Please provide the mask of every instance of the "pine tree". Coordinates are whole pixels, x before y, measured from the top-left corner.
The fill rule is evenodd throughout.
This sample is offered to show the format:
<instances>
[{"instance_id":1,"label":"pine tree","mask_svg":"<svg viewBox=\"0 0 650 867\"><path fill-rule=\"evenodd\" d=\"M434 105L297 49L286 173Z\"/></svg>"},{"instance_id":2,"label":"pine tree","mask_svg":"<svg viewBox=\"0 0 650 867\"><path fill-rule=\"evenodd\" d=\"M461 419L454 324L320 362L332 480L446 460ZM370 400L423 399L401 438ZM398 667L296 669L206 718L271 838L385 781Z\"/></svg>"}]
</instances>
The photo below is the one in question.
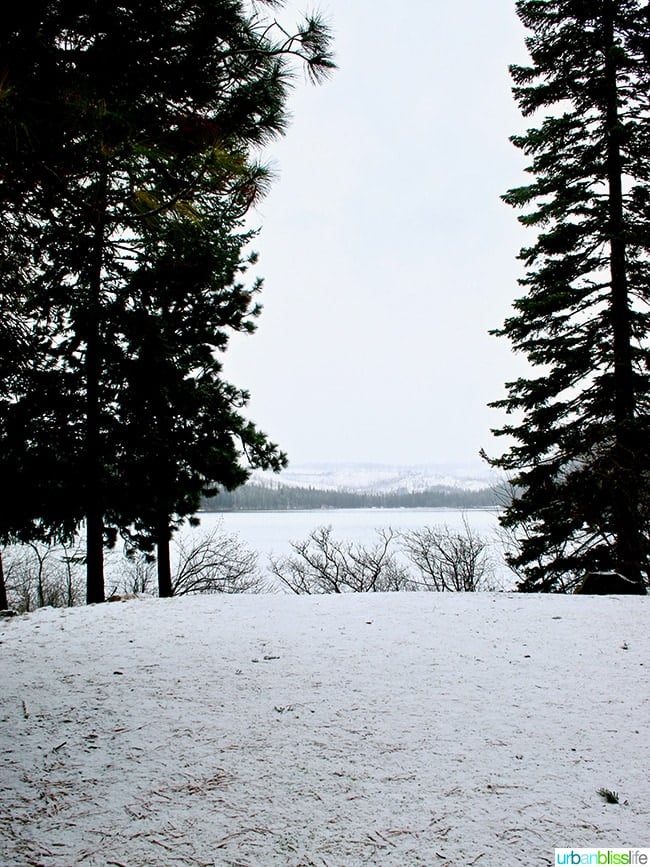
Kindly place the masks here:
<instances>
[{"instance_id":1,"label":"pine tree","mask_svg":"<svg viewBox=\"0 0 650 867\"><path fill-rule=\"evenodd\" d=\"M60 509L85 518L87 542L87 601L103 600L103 548L115 487L113 455L118 447L119 425L117 410L128 361L119 308L135 262L154 233L172 218L187 222L207 216L196 206L207 186L212 191L219 172L224 183L221 199L251 202L254 189L243 182L259 175L251 150L284 131L291 62L300 57L316 80L332 69L328 31L317 18L310 18L291 36L253 8L232 0L137 2L125 5L96 0L84 4L28 0L0 25L0 176L4 180L0 210L15 248L23 237L30 266L2 276L1 293L27 299L28 323L37 322L52 338L48 348L54 369L66 371L70 393L78 398L72 418L82 418L81 436L70 437L79 485ZM37 420L40 407L26 396L21 406Z\"/></svg>"},{"instance_id":2,"label":"pine tree","mask_svg":"<svg viewBox=\"0 0 650 867\"><path fill-rule=\"evenodd\" d=\"M255 256L242 261L242 249L252 237L250 232L237 235L228 229L231 219L213 212L208 216L191 220L171 219L164 233L158 229L142 252L142 260L124 291L130 303L124 313L128 361L117 413L120 425L120 453L117 457L119 486L114 500L123 499L114 520L145 551L157 549L160 596L171 595L172 586L168 548L172 532L184 518L195 514L205 494L213 494L218 487L231 490L246 481L253 466L279 470L286 462L285 456L241 414L249 396L222 379L219 353L224 351L232 331L251 331L260 307L253 301L260 281L248 290L240 279Z\"/></svg>"},{"instance_id":3,"label":"pine tree","mask_svg":"<svg viewBox=\"0 0 650 867\"><path fill-rule=\"evenodd\" d=\"M493 404L518 417L495 433L515 439L508 452L490 463L511 473L516 495L500 520L518 541L510 562L521 574L520 590L570 590L587 571L616 571L637 583L641 593L648 573L648 509L650 357L648 346L650 275L647 268L650 245L650 16L650 6L640 0L519 0L516 11L529 32L530 65L511 67L516 99L525 117L547 112L539 124L511 140L529 157L533 183L508 191L504 201L526 211L519 221L538 230L537 241L519 253L528 270L521 283L528 293L514 303L515 312L495 334L509 338L515 350L526 354L534 373L507 384L508 397Z\"/></svg>"}]
</instances>

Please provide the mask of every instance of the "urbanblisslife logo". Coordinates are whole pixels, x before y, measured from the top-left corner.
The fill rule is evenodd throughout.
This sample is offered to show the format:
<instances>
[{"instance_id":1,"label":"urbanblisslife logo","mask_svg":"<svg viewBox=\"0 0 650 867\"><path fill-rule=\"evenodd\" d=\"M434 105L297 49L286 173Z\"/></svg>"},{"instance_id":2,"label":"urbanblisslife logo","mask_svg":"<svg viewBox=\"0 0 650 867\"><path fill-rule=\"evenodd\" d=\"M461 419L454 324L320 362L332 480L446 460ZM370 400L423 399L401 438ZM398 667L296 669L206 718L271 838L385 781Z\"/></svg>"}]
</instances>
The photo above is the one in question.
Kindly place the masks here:
<instances>
[{"instance_id":1,"label":"urbanblisslife logo","mask_svg":"<svg viewBox=\"0 0 650 867\"><path fill-rule=\"evenodd\" d=\"M625 847L621 848L555 848L555 865L650 865L650 848L644 848L636 849Z\"/></svg>"}]
</instances>

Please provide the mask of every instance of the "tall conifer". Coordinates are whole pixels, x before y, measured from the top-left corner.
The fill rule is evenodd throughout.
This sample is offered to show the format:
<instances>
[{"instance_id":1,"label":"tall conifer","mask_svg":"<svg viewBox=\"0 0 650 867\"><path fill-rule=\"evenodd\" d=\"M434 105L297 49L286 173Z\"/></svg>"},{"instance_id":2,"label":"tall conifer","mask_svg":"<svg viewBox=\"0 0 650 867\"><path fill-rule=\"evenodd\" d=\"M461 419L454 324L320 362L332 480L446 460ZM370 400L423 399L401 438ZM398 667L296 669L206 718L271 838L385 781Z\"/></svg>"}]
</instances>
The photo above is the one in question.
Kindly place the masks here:
<instances>
[{"instance_id":1,"label":"tall conifer","mask_svg":"<svg viewBox=\"0 0 650 867\"><path fill-rule=\"evenodd\" d=\"M648 572L648 509L650 358L648 343L650 287L648 256L650 249L650 7L645 0L518 0L517 11L528 32L529 66L513 66L514 94L524 116L539 118L537 125L511 140L529 157L533 183L508 191L504 201L526 211L519 221L538 230L537 241L520 252L528 271L520 283L528 293L514 303L515 312L496 334L510 338L515 350L524 353L532 365L532 375L507 384L507 397L494 403L517 418L496 432L515 440L507 453L491 462L511 474L516 494L501 520L518 542L510 562L521 574L520 590L567 590L588 570L618 571L643 589Z\"/></svg>"}]
</instances>

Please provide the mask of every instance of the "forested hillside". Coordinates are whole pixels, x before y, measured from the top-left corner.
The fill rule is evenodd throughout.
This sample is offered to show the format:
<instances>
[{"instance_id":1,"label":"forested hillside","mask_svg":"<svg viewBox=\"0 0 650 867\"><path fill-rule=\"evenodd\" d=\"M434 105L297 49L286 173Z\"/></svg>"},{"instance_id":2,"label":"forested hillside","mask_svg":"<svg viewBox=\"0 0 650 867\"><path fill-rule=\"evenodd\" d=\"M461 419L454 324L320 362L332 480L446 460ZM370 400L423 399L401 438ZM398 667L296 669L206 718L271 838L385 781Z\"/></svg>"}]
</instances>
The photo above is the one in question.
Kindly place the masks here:
<instances>
[{"instance_id":1,"label":"forested hillside","mask_svg":"<svg viewBox=\"0 0 650 867\"><path fill-rule=\"evenodd\" d=\"M279 510L334 508L494 508L503 504L502 492L495 486L479 490L467 490L440 486L417 492L404 491L386 492L363 492L343 490L324 490L311 487L276 485L247 484L231 492L223 491L213 497L204 500L203 507L204 511Z\"/></svg>"}]
</instances>

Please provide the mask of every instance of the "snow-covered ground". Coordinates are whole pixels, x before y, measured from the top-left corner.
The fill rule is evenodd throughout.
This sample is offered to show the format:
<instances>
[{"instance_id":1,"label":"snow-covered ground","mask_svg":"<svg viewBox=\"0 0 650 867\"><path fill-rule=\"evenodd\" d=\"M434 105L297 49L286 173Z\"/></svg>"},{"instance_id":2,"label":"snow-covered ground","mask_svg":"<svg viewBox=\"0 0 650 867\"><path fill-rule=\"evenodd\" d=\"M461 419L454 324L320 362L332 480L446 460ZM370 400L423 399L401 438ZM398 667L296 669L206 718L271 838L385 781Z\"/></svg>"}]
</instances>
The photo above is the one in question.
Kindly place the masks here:
<instances>
[{"instance_id":1,"label":"snow-covered ground","mask_svg":"<svg viewBox=\"0 0 650 867\"><path fill-rule=\"evenodd\" d=\"M470 464L430 464L422 465L348 464L292 464L279 474L262 471L253 471L251 481L277 485L312 487L322 490L338 490L362 492L385 493L406 491L415 493L437 487L459 488L465 490L479 490L497 484L501 477L486 465L477 461Z\"/></svg>"},{"instance_id":2,"label":"snow-covered ground","mask_svg":"<svg viewBox=\"0 0 650 867\"><path fill-rule=\"evenodd\" d=\"M251 596L137 600L71 610L46 609L0 623L0 865L34 865L252 865L355 867L364 864L409 867L416 865L549 865L555 846L650 846L650 674L649 598L435 594L319 596ZM608 804L597 792L602 786L619 793L620 804Z\"/></svg>"}]
</instances>

